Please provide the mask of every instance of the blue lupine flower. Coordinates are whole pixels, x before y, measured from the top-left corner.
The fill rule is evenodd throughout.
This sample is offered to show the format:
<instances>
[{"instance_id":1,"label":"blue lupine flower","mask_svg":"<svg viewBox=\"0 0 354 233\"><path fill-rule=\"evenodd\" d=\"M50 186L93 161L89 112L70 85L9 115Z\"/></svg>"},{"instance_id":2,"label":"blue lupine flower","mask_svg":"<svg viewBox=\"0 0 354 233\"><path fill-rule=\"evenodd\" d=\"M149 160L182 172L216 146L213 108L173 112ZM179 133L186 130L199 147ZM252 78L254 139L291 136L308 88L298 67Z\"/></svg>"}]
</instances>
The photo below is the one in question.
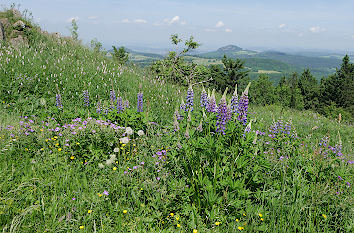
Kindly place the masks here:
<instances>
[{"instance_id":1,"label":"blue lupine flower","mask_svg":"<svg viewBox=\"0 0 354 233\"><path fill-rule=\"evenodd\" d=\"M141 92L140 91L137 95L137 112L143 112L143 93Z\"/></svg>"},{"instance_id":2,"label":"blue lupine flower","mask_svg":"<svg viewBox=\"0 0 354 233\"><path fill-rule=\"evenodd\" d=\"M249 83L246 88L241 97L239 101L238 107L238 111L239 115L238 116L238 120L242 122L245 125L247 122L248 105L249 103L248 96L248 92L250 84L251 83Z\"/></svg>"},{"instance_id":3,"label":"blue lupine flower","mask_svg":"<svg viewBox=\"0 0 354 233\"><path fill-rule=\"evenodd\" d=\"M192 86L193 85L190 85L187 91L186 106L186 111L193 111L194 99L194 92Z\"/></svg>"},{"instance_id":4,"label":"blue lupine flower","mask_svg":"<svg viewBox=\"0 0 354 233\"><path fill-rule=\"evenodd\" d=\"M201 107L206 107L208 102L208 98L207 93L204 88L203 86L203 89L201 93L201 97L200 101Z\"/></svg>"},{"instance_id":5,"label":"blue lupine flower","mask_svg":"<svg viewBox=\"0 0 354 233\"><path fill-rule=\"evenodd\" d=\"M59 107L57 108L61 110L63 107L60 93L56 94L56 106Z\"/></svg>"},{"instance_id":6,"label":"blue lupine flower","mask_svg":"<svg viewBox=\"0 0 354 233\"><path fill-rule=\"evenodd\" d=\"M83 93L84 105L85 107L89 107L90 103L89 97L89 93L88 90L84 90Z\"/></svg>"},{"instance_id":7,"label":"blue lupine flower","mask_svg":"<svg viewBox=\"0 0 354 233\"><path fill-rule=\"evenodd\" d=\"M216 128L216 132L221 132L219 133L225 134L225 126L229 118L229 116L226 98L227 88L224 93L224 94L220 100L218 107L217 114Z\"/></svg>"},{"instance_id":8,"label":"blue lupine flower","mask_svg":"<svg viewBox=\"0 0 354 233\"><path fill-rule=\"evenodd\" d=\"M124 111L123 101L121 97L117 97L116 101L117 100L116 104L117 112L118 113L120 113Z\"/></svg>"},{"instance_id":9,"label":"blue lupine flower","mask_svg":"<svg viewBox=\"0 0 354 233\"><path fill-rule=\"evenodd\" d=\"M216 105L215 94L215 89L214 89L211 96L208 99L207 111L210 112L215 112Z\"/></svg>"}]
</instances>

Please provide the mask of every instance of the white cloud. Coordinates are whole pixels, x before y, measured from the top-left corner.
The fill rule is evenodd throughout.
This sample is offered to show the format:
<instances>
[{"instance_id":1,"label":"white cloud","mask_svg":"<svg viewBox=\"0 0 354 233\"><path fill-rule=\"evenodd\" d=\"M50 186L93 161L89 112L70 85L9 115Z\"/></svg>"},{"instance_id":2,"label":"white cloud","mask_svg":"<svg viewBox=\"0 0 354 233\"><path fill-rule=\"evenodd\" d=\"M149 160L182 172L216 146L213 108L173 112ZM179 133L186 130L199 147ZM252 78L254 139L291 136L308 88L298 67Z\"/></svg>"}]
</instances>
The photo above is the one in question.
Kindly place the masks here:
<instances>
[{"instance_id":1,"label":"white cloud","mask_svg":"<svg viewBox=\"0 0 354 233\"><path fill-rule=\"evenodd\" d=\"M215 26L215 27L220 28L218 27L223 27L225 25L222 21L218 21Z\"/></svg>"},{"instance_id":2,"label":"white cloud","mask_svg":"<svg viewBox=\"0 0 354 233\"><path fill-rule=\"evenodd\" d=\"M170 25L179 21L180 19L180 17L178 16L174 16L169 23Z\"/></svg>"},{"instance_id":3,"label":"white cloud","mask_svg":"<svg viewBox=\"0 0 354 233\"><path fill-rule=\"evenodd\" d=\"M79 19L79 17L78 16L74 16L74 17L69 18L65 21L71 23L72 21L73 20L78 21Z\"/></svg>"},{"instance_id":4,"label":"white cloud","mask_svg":"<svg viewBox=\"0 0 354 233\"><path fill-rule=\"evenodd\" d=\"M94 20L98 19L98 16L88 16L89 21L90 20Z\"/></svg>"},{"instance_id":5,"label":"white cloud","mask_svg":"<svg viewBox=\"0 0 354 233\"><path fill-rule=\"evenodd\" d=\"M317 33L325 31L326 29L319 26L313 26L315 27L310 27L309 30L313 33Z\"/></svg>"},{"instance_id":6,"label":"white cloud","mask_svg":"<svg viewBox=\"0 0 354 233\"><path fill-rule=\"evenodd\" d=\"M179 21L181 20L180 16L174 16L172 19L166 18L162 20L162 22L159 21L154 23L153 25L156 26L161 26L166 25L164 26L168 25L168 26L173 24L178 23L181 25L185 25L186 23L186 21Z\"/></svg>"},{"instance_id":7,"label":"white cloud","mask_svg":"<svg viewBox=\"0 0 354 233\"><path fill-rule=\"evenodd\" d=\"M232 30L228 28L227 29L226 27L225 32L229 32L227 33L232 32Z\"/></svg>"},{"instance_id":8,"label":"white cloud","mask_svg":"<svg viewBox=\"0 0 354 233\"><path fill-rule=\"evenodd\" d=\"M287 24L281 24L277 27L280 29L284 28L286 25Z\"/></svg>"},{"instance_id":9,"label":"white cloud","mask_svg":"<svg viewBox=\"0 0 354 233\"><path fill-rule=\"evenodd\" d=\"M206 29L204 29L204 31L209 32L215 32L217 30L208 28Z\"/></svg>"},{"instance_id":10,"label":"white cloud","mask_svg":"<svg viewBox=\"0 0 354 233\"><path fill-rule=\"evenodd\" d=\"M354 39L354 35L352 35L353 40Z\"/></svg>"},{"instance_id":11,"label":"white cloud","mask_svg":"<svg viewBox=\"0 0 354 233\"><path fill-rule=\"evenodd\" d=\"M298 37L303 37L304 34L301 32L299 34L298 32Z\"/></svg>"},{"instance_id":12,"label":"white cloud","mask_svg":"<svg viewBox=\"0 0 354 233\"><path fill-rule=\"evenodd\" d=\"M120 22L125 23L130 23L130 20L128 19L124 19Z\"/></svg>"},{"instance_id":13,"label":"white cloud","mask_svg":"<svg viewBox=\"0 0 354 233\"><path fill-rule=\"evenodd\" d=\"M134 21L135 23L139 23L143 24L147 23L147 21L143 19L135 19Z\"/></svg>"}]
</instances>

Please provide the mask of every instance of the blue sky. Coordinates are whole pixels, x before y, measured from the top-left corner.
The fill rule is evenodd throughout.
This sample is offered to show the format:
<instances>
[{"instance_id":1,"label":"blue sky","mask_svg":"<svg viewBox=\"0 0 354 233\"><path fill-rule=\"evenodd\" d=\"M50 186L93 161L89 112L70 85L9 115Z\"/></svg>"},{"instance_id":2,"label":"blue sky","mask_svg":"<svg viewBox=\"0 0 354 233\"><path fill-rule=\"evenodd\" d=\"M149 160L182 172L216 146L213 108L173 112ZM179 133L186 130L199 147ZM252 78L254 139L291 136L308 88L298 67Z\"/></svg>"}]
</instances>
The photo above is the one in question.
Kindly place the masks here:
<instances>
[{"instance_id":1,"label":"blue sky","mask_svg":"<svg viewBox=\"0 0 354 233\"><path fill-rule=\"evenodd\" d=\"M133 0L127 1L111 0L19 0L15 2L20 5L20 10L28 9L32 12L35 21L44 29L50 32L59 32L64 35L69 35L70 19L77 19L79 27L79 37L87 42L94 38L104 43L107 48L113 44L131 47L143 46L156 47L169 47L169 38L171 34L177 33L186 38L192 35L202 44L201 50L214 49L229 44L234 44L244 48L283 48L322 49L354 51L354 0L298 0L294 1L282 0L221 0L217 1L203 0ZM9 6L14 0L2 0L2 6Z\"/></svg>"}]
</instances>

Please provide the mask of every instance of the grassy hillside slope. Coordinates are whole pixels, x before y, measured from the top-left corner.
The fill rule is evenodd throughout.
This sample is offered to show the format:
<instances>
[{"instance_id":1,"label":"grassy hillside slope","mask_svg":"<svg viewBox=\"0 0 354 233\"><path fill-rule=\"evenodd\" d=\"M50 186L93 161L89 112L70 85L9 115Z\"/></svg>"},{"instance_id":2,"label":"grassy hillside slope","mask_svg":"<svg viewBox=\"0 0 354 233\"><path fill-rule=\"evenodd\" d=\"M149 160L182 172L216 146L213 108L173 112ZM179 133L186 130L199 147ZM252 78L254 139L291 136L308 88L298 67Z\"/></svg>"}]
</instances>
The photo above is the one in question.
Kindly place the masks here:
<instances>
[{"instance_id":1,"label":"grassy hillside slope","mask_svg":"<svg viewBox=\"0 0 354 233\"><path fill-rule=\"evenodd\" d=\"M133 65L122 67L110 59L83 46L78 41L47 35L36 29L27 32L28 46L13 47L7 43L1 44L0 51L0 228L5 232L248 232L351 232L354 228L352 217L353 182L353 126L326 119L310 111L302 112L285 109L275 106L260 107L252 106L247 112L247 94L243 95L237 105L234 101L227 106L232 96L221 97L217 92L215 99L210 95L208 107L201 106L201 86L197 85L187 91L182 87L168 83ZM213 109L214 99L219 108ZM180 107L181 99L187 104Z\"/></svg>"}]
</instances>

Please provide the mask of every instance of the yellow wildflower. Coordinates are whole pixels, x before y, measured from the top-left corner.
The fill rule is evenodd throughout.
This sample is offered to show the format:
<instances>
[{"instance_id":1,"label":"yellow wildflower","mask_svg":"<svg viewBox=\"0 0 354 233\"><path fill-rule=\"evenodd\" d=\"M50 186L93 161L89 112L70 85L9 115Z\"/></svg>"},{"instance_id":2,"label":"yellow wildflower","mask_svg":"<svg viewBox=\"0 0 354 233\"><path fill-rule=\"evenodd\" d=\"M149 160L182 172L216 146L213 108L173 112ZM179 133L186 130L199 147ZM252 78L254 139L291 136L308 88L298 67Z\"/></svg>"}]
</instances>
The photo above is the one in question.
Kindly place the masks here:
<instances>
[{"instance_id":1,"label":"yellow wildflower","mask_svg":"<svg viewBox=\"0 0 354 233\"><path fill-rule=\"evenodd\" d=\"M259 220L264 221L264 219L262 218Z\"/></svg>"},{"instance_id":2,"label":"yellow wildflower","mask_svg":"<svg viewBox=\"0 0 354 233\"><path fill-rule=\"evenodd\" d=\"M97 194L100 198L102 195L101 193L97 193Z\"/></svg>"},{"instance_id":3,"label":"yellow wildflower","mask_svg":"<svg viewBox=\"0 0 354 233\"><path fill-rule=\"evenodd\" d=\"M197 229L193 229L193 233L198 233L198 230Z\"/></svg>"},{"instance_id":4,"label":"yellow wildflower","mask_svg":"<svg viewBox=\"0 0 354 233\"><path fill-rule=\"evenodd\" d=\"M180 219L177 215L176 217L175 217L177 221Z\"/></svg>"},{"instance_id":5,"label":"yellow wildflower","mask_svg":"<svg viewBox=\"0 0 354 233\"><path fill-rule=\"evenodd\" d=\"M245 212L244 214L243 212L243 216L246 216Z\"/></svg>"},{"instance_id":6,"label":"yellow wildflower","mask_svg":"<svg viewBox=\"0 0 354 233\"><path fill-rule=\"evenodd\" d=\"M237 222L239 222L239 219L234 220Z\"/></svg>"},{"instance_id":7,"label":"yellow wildflower","mask_svg":"<svg viewBox=\"0 0 354 233\"><path fill-rule=\"evenodd\" d=\"M59 146L59 143L54 144L57 146Z\"/></svg>"},{"instance_id":8,"label":"yellow wildflower","mask_svg":"<svg viewBox=\"0 0 354 233\"><path fill-rule=\"evenodd\" d=\"M222 223L220 222L215 222L215 225L218 226Z\"/></svg>"},{"instance_id":9,"label":"yellow wildflower","mask_svg":"<svg viewBox=\"0 0 354 233\"><path fill-rule=\"evenodd\" d=\"M73 156L71 156L70 159L72 160L76 157Z\"/></svg>"},{"instance_id":10,"label":"yellow wildflower","mask_svg":"<svg viewBox=\"0 0 354 233\"><path fill-rule=\"evenodd\" d=\"M88 214L92 213L92 210L88 210Z\"/></svg>"},{"instance_id":11,"label":"yellow wildflower","mask_svg":"<svg viewBox=\"0 0 354 233\"><path fill-rule=\"evenodd\" d=\"M113 170L116 171L117 169L117 167L113 167Z\"/></svg>"},{"instance_id":12,"label":"yellow wildflower","mask_svg":"<svg viewBox=\"0 0 354 233\"><path fill-rule=\"evenodd\" d=\"M173 217L174 215L174 213L170 213L170 216Z\"/></svg>"},{"instance_id":13,"label":"yellow wildflower","mask_svg":"<svg viewBox=\"0 0 354 233\"><path fill-rule=\"evenodd\" d=\"M80 230L84 229L84 226L80 226L79 228Z\"/></svg>"},{"instance_id":14,"label":"yellow wildflower","mask_svg":"<svg viewBox=\"0 0 354 233\"><path fill-rule=\"evenodd\" d=\"M177 224L178 229L180 227L182 226L179 224Z\"/></svg>"},{"instance_id":15,"label":"yellow wildflower","mask_svg":"<svg viewBox=\"0 0 354 233\"><path fill-rule=\"evenodd\" d=\"M62 148L58 148L58 151L62 151Z\"/></svg>"},{"instance_id":16,"label":"yellow wildflower","mask_svg":"<svg viewBox=\"0 0 354 233\"><path fill-rule=\"evenodd\" d=\"M323 218L326 219L328 217L324 214L322 214Z\"/></svg>"},{"instance_id":17,"label":"yellow wildflower","mask_svg":"<svg viewBox=\"0 0 354 233\"><path fill-rule=\"evenodd\" d=\"M238 230L242 231L240 230L244 230L244 227L239 226L238 229Z\"/></svg>"},{"instance_id":18,"label":"yellow wildflower","mask_svg":"<svg viewBox=\"0 0 354 233\"><path fill-rule=\"evenodd\" d=\"M127 210L123 210L123 214L126 214L127 212Z\"/></svg>"},{"instance_id":19,"label":"yellow wildflower","mask_svg":"<svg viewBox=\"0 0 354 233\"><path fill-rule=\"evenodd\" d=\"M260 213L259 212L259 217L263 217L264 216Z\"/></svg>"}]
</instances>

